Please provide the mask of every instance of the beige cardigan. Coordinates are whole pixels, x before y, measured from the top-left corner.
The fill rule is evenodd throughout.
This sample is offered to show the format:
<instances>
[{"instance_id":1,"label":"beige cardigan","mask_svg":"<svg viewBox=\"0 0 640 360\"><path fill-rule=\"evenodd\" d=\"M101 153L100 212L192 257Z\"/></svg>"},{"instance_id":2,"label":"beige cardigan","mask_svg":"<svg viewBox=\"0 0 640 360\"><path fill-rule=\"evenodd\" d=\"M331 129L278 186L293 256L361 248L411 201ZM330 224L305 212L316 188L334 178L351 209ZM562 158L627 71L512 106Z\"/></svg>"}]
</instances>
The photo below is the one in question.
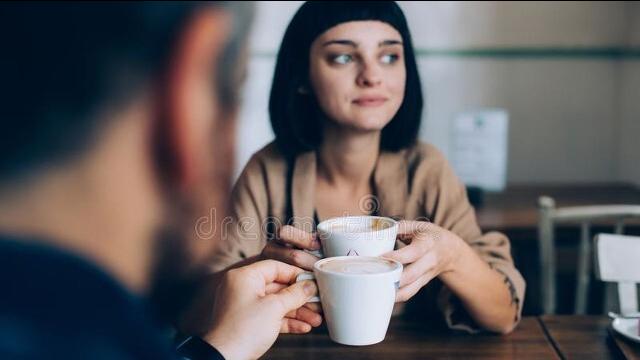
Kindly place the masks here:
<instances>
[{"instance_id":1,"label":"beige cardigan","mask_svg":"<svg viewBox=\"0 0 640 360\"><path fill-rule=\"evenodd\" d=\"M468 243L491 267L503 274L516 307L516 319L520 318L525 288L524 279L514 266L510 251L510 242L502 233L490 232L483 235L477 223L474 209L468 201L465 189L442 154L433 146L421 142L411 147L397 152L381 152L372 177L379 215L402 219L428 219L437 225L455 233ZM291 170L272 142L252 156L239 178L232 193L232 224L224 229L223 240L213 262L213 270L220 270L243 259L260 253L276 227L287 223L287 214L292 217L293 225L311 232L314 228L314 206L316 171L316 154L312 152L301 154L295 160L295 164ZM477 329L459 301L438 281L433 281L420 291L426 296L417 296L411 301L421 301L417 308L424 308L425 304L429 304L443 315L447 325L451 328L473 331ZM291 192L290 197L286 196L288 188Z\"/></svg>"}]
</instances>

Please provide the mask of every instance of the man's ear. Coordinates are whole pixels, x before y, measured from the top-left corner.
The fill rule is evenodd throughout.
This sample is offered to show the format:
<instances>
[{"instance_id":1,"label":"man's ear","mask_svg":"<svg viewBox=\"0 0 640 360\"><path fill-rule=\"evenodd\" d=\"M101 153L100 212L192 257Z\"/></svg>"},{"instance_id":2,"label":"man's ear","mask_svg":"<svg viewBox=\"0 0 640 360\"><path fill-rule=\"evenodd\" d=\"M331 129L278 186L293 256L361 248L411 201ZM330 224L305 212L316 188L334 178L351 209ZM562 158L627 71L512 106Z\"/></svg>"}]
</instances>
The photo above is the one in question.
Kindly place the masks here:
<instances>
[{"instance_id":1,"label":"man's ear","mask_svg":"<svg viewBox=\"0 0 640 360\"><path fill-rule=\"evenodd\" d=\"M223 9L211 7L197 11L186 22L173 47L173 53L167 66L164 79L158 90L158 121L154 130L160 153L159 166L167 182L181 190L190 187L206 168L202 154L208 147L206 142L210 140L215 121L220 121L220 106L216 88L218 63L220 59L231 29L231 15Z\"/></svg>"}]
</instances>

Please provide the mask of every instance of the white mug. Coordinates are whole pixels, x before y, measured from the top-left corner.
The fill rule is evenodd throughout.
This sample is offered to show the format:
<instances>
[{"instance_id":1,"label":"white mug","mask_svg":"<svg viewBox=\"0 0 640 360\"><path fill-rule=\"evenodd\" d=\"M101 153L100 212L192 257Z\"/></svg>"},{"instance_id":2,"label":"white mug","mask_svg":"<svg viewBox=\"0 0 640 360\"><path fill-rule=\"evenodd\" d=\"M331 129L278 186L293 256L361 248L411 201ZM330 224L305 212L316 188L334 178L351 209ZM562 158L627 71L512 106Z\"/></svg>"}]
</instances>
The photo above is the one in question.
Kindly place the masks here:
<instances>
[{"instance_id":1,"label":"white mug","mask_svg":"<svg viewBox=\"0 0 640 360\"><path fill-rule=\"evenodd\" d=\"M334 341L342 344L359 346L374 344L383 341L388 328L403 267L401 263L394 260L375 257L360 257L356 259L349 256L342 256L323 259L315 263L313 273L307 272L300 274L295 281L315 279L319 290L319 298L314 298L309 302L321 302L330 337ZM385 266L389 266L388 270L375 273L353 273L337 272L323 269L323 264L332 261L346 261L351 262L372 260L376 262L385 262Z\"/></svg>"},{"instance_id":2,"label":"white mug","mask_svg":"<svg viewBox=\"0 0 640 360\"><path fill-rule=\"evenodd\" d=\"M322 246L322 255L325 257L348 256L379 256L394 250L398 226L398 222L390 218L375 216L354 216L350 217L342 217L334 218L321 222L317 227L318 236Z\"/></svg>"}]
</instances>

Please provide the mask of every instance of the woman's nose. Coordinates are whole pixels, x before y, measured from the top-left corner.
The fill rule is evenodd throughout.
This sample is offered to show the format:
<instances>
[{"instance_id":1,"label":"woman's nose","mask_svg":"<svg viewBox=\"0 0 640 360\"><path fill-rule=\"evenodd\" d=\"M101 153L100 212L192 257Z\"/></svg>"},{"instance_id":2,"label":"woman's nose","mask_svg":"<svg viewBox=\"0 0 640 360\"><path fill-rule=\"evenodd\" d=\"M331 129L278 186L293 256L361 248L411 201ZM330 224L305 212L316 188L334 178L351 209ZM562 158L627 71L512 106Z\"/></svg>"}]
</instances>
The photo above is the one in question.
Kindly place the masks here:
<instances>
[{"instance_id":1,"label":"woman's nose","mask_svg":"<svg viewBox=\"0 0 640 360\"><path fill-rule=\"evenodd\" d=\"M381 71L378 65L374 63L368 62L363 62L362 67L358 75L357 82L358 86L365 87L374 87L379 85L382 81Z\"/></svg>"}]
</instances>

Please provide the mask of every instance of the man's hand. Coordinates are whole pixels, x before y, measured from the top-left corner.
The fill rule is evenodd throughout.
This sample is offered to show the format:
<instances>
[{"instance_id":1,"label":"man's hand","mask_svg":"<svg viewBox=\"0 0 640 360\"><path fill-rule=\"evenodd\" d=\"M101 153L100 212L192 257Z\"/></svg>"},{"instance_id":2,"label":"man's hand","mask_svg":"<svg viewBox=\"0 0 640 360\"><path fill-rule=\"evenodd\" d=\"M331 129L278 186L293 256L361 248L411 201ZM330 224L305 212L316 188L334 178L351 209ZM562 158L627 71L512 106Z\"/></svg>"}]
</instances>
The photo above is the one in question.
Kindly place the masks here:
<instances>
[{"instance_id":1,"label":"man's hand","mask_svg":"<svg viewBox=\"0 0 640 360\"><path fill-rule=\"evenodd\" d=\"M264 354L275 341L280 332L305 333L311 331L311 324L318 327L322 317L304 306L308 300L317 294L317 288L314 282L310 281L295 282L296 276L303 270L274 260L266 260L228 271L218 289L214 309L214 328L202 337L229 359L254 359ZM302 321L297 318L307 319Z\"/></svg>"}]
</instances>

